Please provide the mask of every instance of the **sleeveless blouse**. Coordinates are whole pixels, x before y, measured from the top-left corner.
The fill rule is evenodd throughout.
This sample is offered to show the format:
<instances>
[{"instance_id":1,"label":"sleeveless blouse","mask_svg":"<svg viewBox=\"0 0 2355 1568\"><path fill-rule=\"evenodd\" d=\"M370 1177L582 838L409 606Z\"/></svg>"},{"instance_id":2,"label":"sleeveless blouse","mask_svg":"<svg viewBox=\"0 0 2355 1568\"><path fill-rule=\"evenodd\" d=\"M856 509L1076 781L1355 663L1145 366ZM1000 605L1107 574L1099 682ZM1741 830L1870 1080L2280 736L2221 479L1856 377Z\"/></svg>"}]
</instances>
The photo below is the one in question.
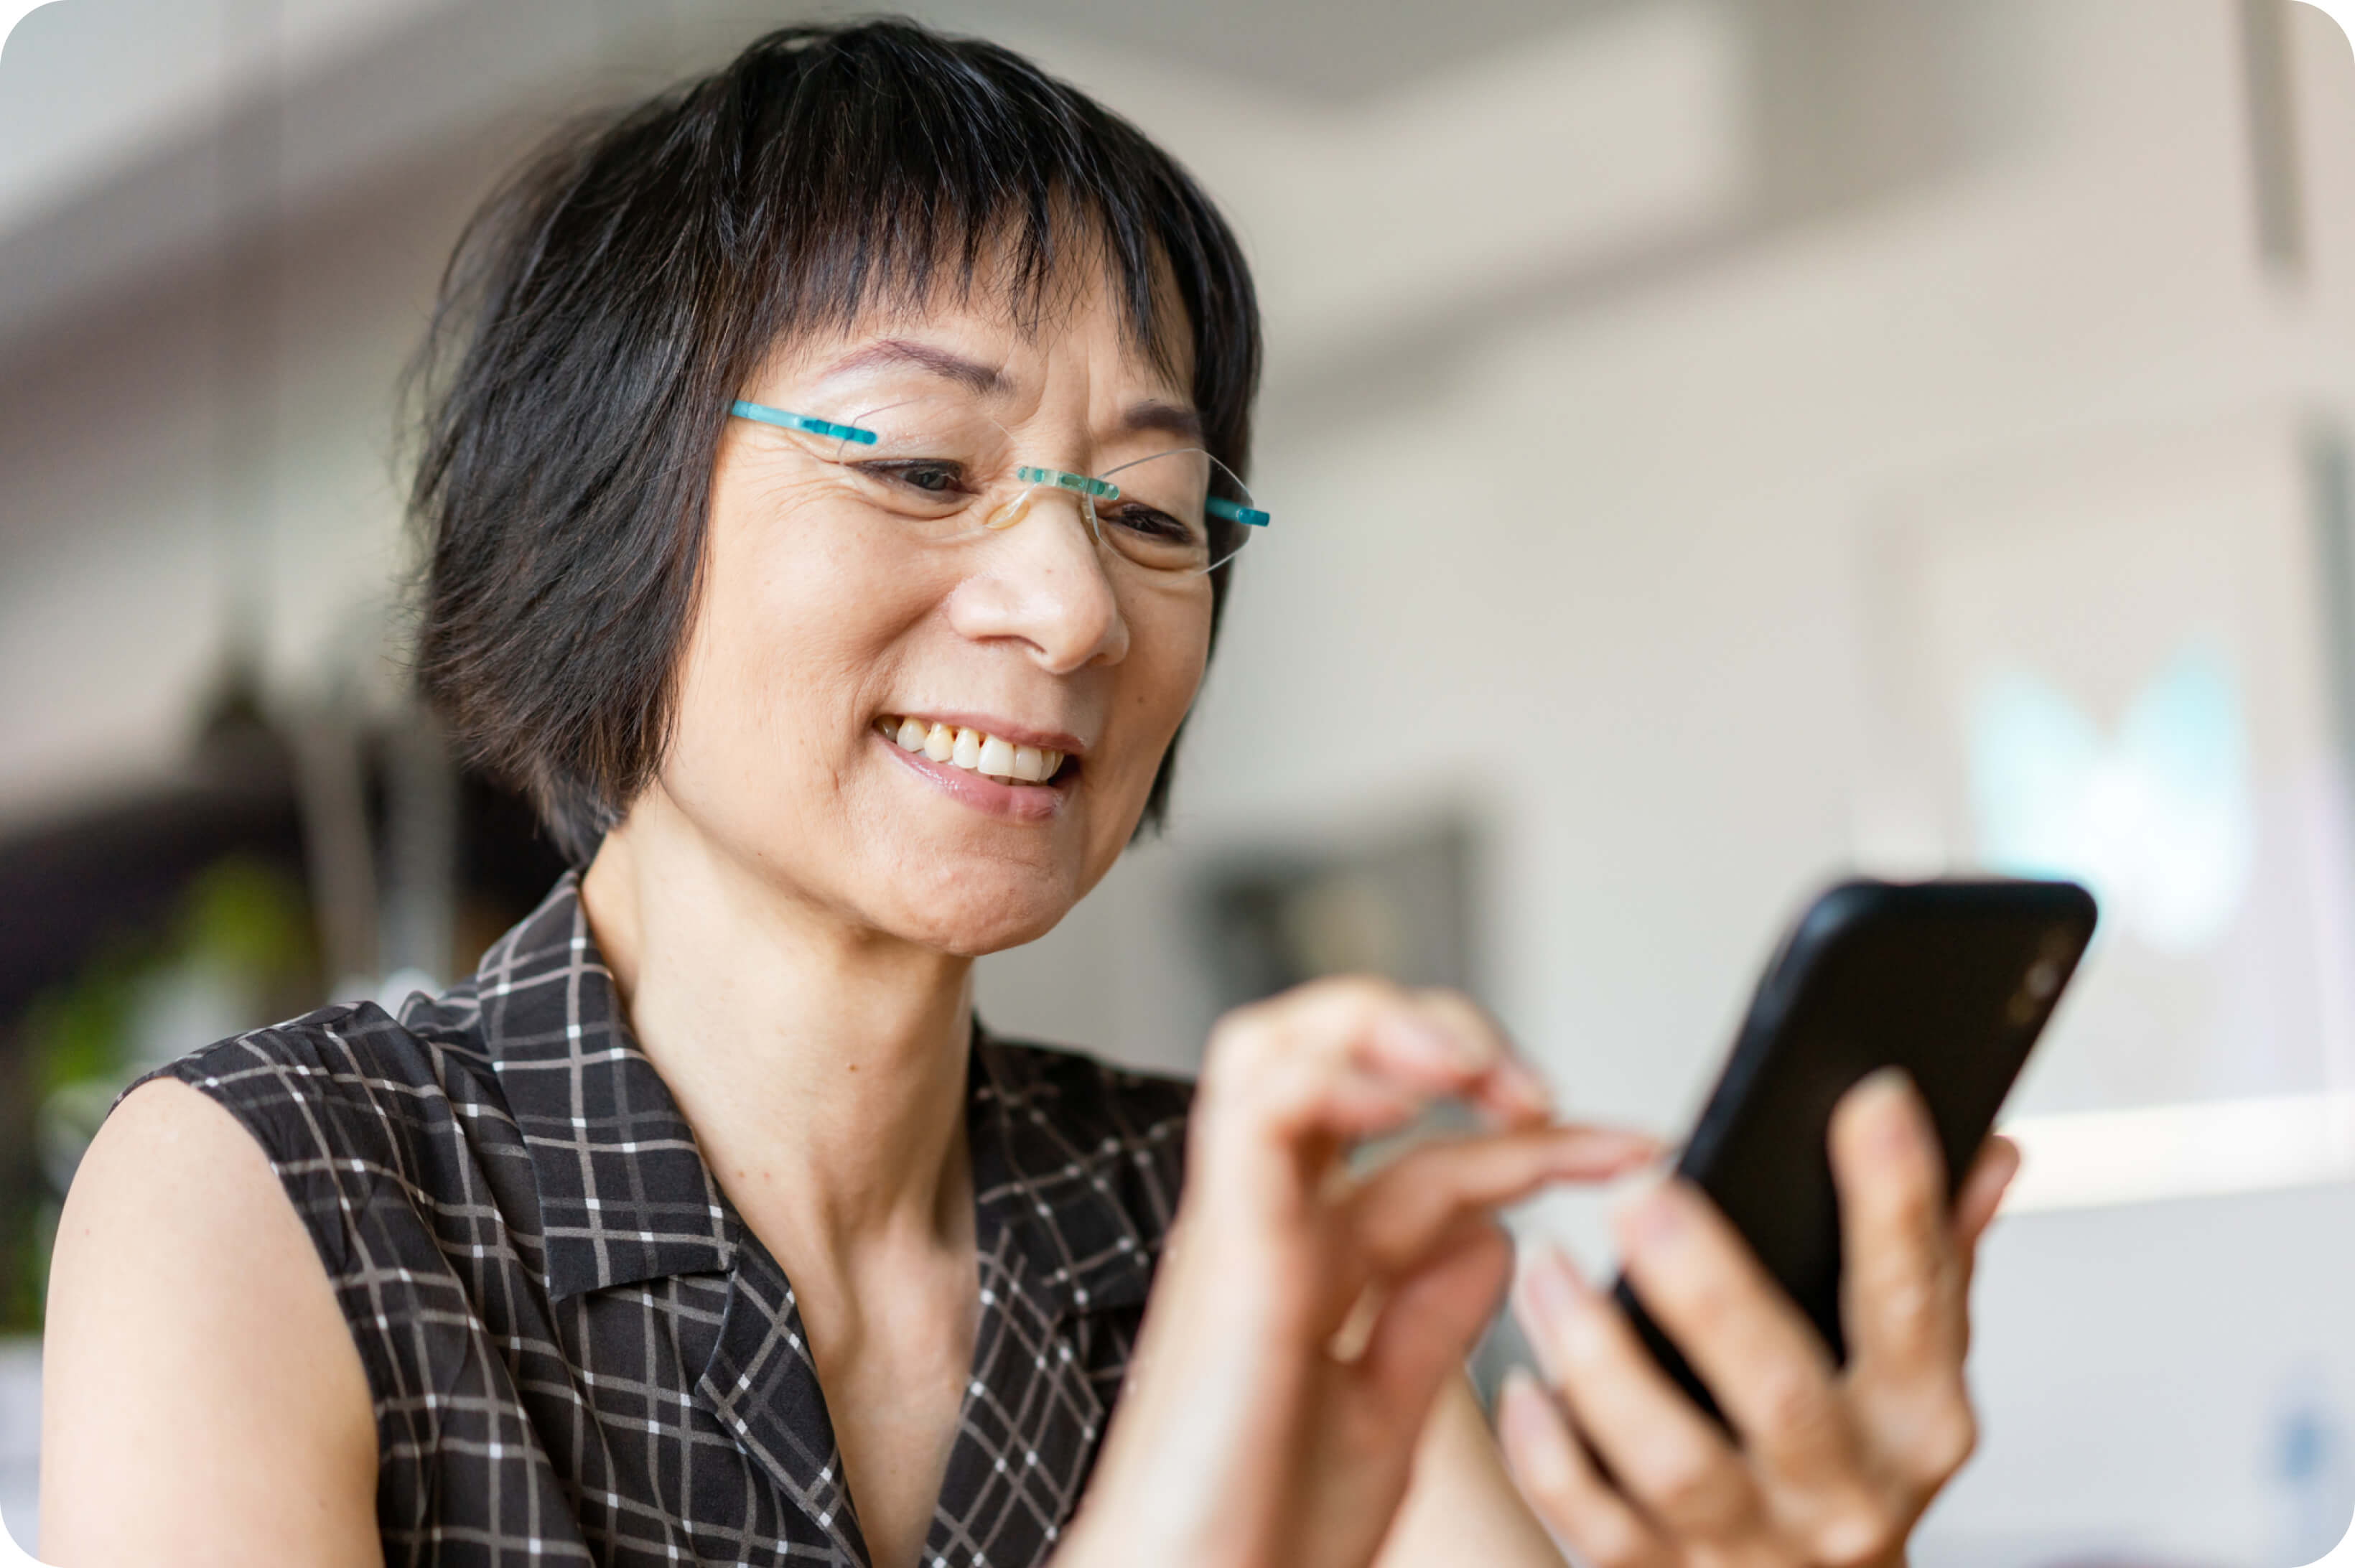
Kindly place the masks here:
<instances>
[{"instance_id":1,"label":"sleeveless blouse","mask_svg":"<svg viewBox=\"0 0 2355 1568\"><path fill-rule=\"evenodd\" d=\"M396 1019L372 1004L336 1007L214 1044L159 1069L222 1104L257 1139L316 1246L368 1374L378 1445L378 1521L389 1563L869 1563L790 1280L721 1192L672 1095L632 1037L568 874L538 910L490 947L474 977L436 998L413 995ZM978 1332L946 1470L920 1562L928 1568L1015 1568L1045 1562L1073 1513L1100 1446L1179 1189L1190 1086L987 1036L975 1022L966 1080L979 1274Z\"/></svg>"}]
</instances>

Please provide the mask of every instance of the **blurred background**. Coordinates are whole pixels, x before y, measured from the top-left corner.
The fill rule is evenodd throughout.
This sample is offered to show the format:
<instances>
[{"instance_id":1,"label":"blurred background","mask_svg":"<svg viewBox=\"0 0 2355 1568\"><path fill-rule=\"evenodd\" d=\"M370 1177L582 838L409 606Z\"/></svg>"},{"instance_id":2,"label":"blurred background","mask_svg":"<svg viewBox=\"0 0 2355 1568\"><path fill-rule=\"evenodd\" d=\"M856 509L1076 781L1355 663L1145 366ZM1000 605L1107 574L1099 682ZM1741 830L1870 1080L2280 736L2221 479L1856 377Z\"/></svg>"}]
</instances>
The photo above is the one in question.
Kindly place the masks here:
<instances>
[{"instance_id":1,"label":"blurred background","mask_svg":"<svg viewBox=\"0 0 2355 1568\"><path fill-rule=\"evenodd\" d=\"M1171 832L1135 851L1050 938L984 964L982 1008L995 1026L1187 1072L1219 1009L1311 974L1361 966L1467 987L1497 1010L1574 1106L1676 1133L1707 1086L1781 922L1842 871L2066 870L2103 895L2105 933L2011 1106L2030 1165L1981 1267L1974 1364L1986 1439L1921 1537L1923 1567L2303 1563L2339 1539L2355 1497L2355 59L2334 24L2291 0L996 0L913 11L1024 49L1134 118L1193 167L1240 228L1263 284L1272 348L1254 484L1282 524L1243 559L1219 656L1186 740ZM33 12L0 51L0 1515L32 1540L42 1275L59 1197L97 1116L141 1066L318 1002L446 983L543 891L558 863L512 796L454 768L404 689L396 381L459 223L506 164L560 115L651 91L811 9L684 0L66 0ZM1599 1204L1560 1200L1516 1217L1604 1259Z\"/></svg>"}]
</instances>

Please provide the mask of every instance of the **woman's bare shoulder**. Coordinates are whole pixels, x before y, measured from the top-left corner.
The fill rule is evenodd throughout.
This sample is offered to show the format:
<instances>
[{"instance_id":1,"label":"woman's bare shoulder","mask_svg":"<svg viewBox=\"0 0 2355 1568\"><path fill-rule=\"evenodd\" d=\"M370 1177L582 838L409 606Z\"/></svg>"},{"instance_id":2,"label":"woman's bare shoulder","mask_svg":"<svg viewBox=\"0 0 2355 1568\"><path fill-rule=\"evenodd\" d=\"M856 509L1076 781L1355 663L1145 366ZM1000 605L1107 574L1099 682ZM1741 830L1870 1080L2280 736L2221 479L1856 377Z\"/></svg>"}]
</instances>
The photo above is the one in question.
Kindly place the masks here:
<instances>
[{"instance_id":1,"label":"woman's bare shoulder","mask_svg":"<svg viewBox=\"0 0 2355 1568\"><path fill-rule=\"evenodd\" d=\"M323 1263L260 1144L227 1107L168 1075L143 1083L114 1106L82 1160L63 1209L51 1270L44 1353L41 1551L44 1561L64 1564L135 1560L371 1562L382 1557L374 1521L376 1445L371 1392Z\"/></svg>"}]
</instances>

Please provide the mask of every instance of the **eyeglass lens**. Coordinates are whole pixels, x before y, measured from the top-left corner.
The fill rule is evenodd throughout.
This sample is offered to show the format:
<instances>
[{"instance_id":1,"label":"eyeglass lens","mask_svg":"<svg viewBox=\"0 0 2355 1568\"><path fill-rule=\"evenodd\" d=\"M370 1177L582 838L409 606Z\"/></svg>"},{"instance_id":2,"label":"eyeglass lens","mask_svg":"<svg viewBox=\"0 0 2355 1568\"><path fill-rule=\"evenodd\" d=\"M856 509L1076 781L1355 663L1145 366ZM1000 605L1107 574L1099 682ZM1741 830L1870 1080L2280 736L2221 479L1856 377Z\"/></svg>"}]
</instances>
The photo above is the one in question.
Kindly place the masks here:
<instances>
[{"instance_id":1,"label":"eyeglass lens","mask_svg":"<svg viewBox=\"0 0 2355 1568\"><path fill-rule=\"evenodd\" d=\"M947 395L904 400L872 409L816 411L822 417L874 434L870 443L805 434L790 436L834 465L845 485L865 503L898 518L927 541L954 542L1009 526L1038 508L1031 492L1041 485L1069 490L1099 542L1121 559L1155 573L1187 574L1209 571L1234 555L1256 529L1235 519L1238 513L1256 517L1247 488L1224 465L1199 448L1162 450L1120 460L1090 478L1024 462L1012 434L967 399Z\"/></svg>"}]
</instances>

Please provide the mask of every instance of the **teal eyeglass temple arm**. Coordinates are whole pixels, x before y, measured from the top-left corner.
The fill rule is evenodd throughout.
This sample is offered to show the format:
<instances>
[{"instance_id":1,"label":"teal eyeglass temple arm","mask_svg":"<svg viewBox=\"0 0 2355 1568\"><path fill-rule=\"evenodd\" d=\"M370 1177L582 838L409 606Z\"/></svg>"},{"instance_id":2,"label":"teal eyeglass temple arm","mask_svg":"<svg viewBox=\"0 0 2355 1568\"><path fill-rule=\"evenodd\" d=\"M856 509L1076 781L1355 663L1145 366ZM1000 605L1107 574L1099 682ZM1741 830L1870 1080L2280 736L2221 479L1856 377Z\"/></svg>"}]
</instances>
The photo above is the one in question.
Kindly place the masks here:
<instances>
[{"instance_id":1,"label":"teal eyeglass temple arm","mask_svg":"<svg viewBox=\"0 0 2355 1568\"><path fill-rule=\"evenodd\" d=\"M837 440L871 445L879 441L876 432L859 427L837 423L740 400L730 403L731 415ZM1118 498L1118 487L1103 480L1063 471L1025 466L1018 469L1018 476L1028 483L1050 485L1103 499ZM1264 527L1271 521L1269 513L1212 496L1204 503L1209 514L1243 526Z\"/></svg>"},{"instance_id":2,"label":"teal eyeglass temple arm","mask_svg":"<svg viewBox=\"0 0 2355 1568\"><path fill-rule=\"evenodd\" d=\"M730 412L735 416L787 429L800 431L827 438L870 445L879 441L876 432L859 427L837 423L742 400L730 403Z\"/></svg>"}]
</instances>

